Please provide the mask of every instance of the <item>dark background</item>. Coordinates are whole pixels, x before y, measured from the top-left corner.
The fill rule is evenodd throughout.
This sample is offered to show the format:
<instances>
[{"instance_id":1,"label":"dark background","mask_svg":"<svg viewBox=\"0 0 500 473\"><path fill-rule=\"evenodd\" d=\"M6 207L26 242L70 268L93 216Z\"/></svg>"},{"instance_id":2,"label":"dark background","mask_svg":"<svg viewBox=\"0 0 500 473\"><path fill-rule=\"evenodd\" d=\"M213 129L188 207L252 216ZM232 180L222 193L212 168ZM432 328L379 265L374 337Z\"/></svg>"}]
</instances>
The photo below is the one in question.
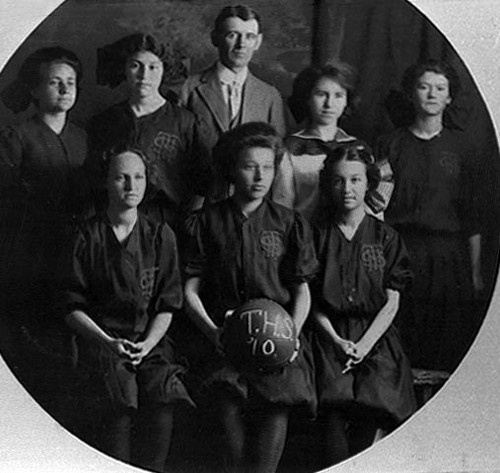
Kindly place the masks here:
<instances>
[{"instance_id":1,"label":"dark background","mask_svg":"<svg viewBox=\"0 0 500 473\"><path fill-rule=\"evenodd\" d=\"M483 264L486 281L490 289L496 276L500 214L498 182L500 173L497 144L489 114L476 86L466 67L446 39L427 18L404 0L248 0L247 4L254 8L262 17L264 40L262 46L253 59L252 68L257 75L278 87L285 99L289 96L293 79L298 72L312 62L320 63L332 60L342 60L354 66L358 72L354 111L340 122L348 132L374 144L378 136L391 130L398 124L391 121L385 102L391 90L398 90L403 70L421 58L443 59L451 63L459 73L463 88L452 104L451 113L455 123L463 129L477 146L481 162L480 197L483 203ZM12 81L25 57L39 47L61 45L76 52L83 64L84 74L78 101L70 115L75 123L84 127L91 116L124 97L123 86L113 90L95 85L96 49L131 33L141 31L154 34L163 42L168 44L174 58L173 66L185 65L190 72L198 72L216 60L216 51L210 42L210 31L217 14L224 5L242 3L242 0L67 0L44 21L17 50L0 75L0 91ZM0 102L0 126L33 113L28 111L16 117ZM184 78L174 72L167 87L175 92Z\"/></svg>"},{"instance_id":2,"label":"dark background","mask_svg":"<svg viewBox=\"0 0 500 473\"><path fill-rule=\"evenodd\" d=\"M391 90L397 90L404 70L418 59L431 57L448 61L458 70L464 90L454 101L454 119L478 146L481 165L481 186L478 190L483 204L483 264L486 282L489 288L493 286L497 269L500 213L498 184L500 174L497 144L491 121L485 105L466 67L447 41L433 25L405 0L238 0L234 1L184 0L67 0L37 28L15 53L0 75L0 91L12 81L26 56L40 47L58 45L74 50L83 62L84 72L80 96L71 116L78 125L85 126L90 117L123 97L123 88L113 90L95 85L96 48L134 32L141 31L154 34L162 41L169 44L174 56L188 66L190 72L196 72L210 65L216 58L216 51L210 43L210 33L215 17L222 7L228 4L246 3L256 9L262 17L264 41L253 62L252 69L258 76L278 87L285 98L290 95L293 78L302 69L311 63L339 59L353 65L358 71L356 108L341 124L349 132L374 144L378 136L393 129L395 125L387 112L385 101ZM31 111L15 116L0 103L0 126L33 113ZM170 86L175 92L183 77L172 76Z\"/></svg>"}]
</instances>

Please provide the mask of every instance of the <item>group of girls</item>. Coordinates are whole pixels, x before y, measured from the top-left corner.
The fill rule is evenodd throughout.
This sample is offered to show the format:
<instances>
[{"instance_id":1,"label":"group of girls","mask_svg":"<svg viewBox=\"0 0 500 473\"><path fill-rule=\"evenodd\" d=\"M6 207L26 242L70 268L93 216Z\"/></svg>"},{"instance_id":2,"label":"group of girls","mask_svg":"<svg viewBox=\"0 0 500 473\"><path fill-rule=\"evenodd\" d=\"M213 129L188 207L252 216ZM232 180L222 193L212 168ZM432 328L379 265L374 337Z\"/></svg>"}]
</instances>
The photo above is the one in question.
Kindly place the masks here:
<instances>
[{"instance_id":1,"label":"group of girls","mask_svg":"<svg viewBox=\"0 0 500 473\"><path fill-rule=\"evenodd\" d=\"M414 123L381 141L377 161L366 144L337 127L353 88L349 70L344 65L307 69L296 78L291 106L300 108L304 127L282 142L274 129L265 123L246 123L224 134L213 151L213 163L234 187L234 195L190 213L208 189L211 164L205 157L201 125L189 112L160 95L163 72L162 47L151 36L133 35L99 52L99 83L114 86L126 80L129 98L90 121L88 146L83 131L71 125L66 116L76 99L82 66L72 52L59 48L40 49L26 60L15 83L2 95L6 104L19 111L34 102L35 117L2 130L0 144L2 204L14 230L22 226L23 238L13 256L24 256L45 287L31 286L28 294L64 288L51 304L76 334L77 368L86 378L103 410L101 448L115 457L153 471L164 471L172 432L174 403L183 402L211 415L227 471L275 472L285 447L290 413L300 411L315 419L322 439L318 468L334 464L372 444L377 430L392 431L416 409L410 366L393 323L412 275L410 264L418 264L410 300L412 326L415 343L408 354L429 367L453 369L473 334L456 338L466 323L460 310L464 298L481 289L480 238L468 157L458 132L443 127L443 114L457 92L455 75L449 67L432 61L411 70L404 79L415 114ZM295 358L289 365L276 372L264 373L233 366L224 355L223 321L226 313L252 298L268 298L280 303L292 315L300 337ZM173 319L185 313L193 323L189 337L177 340L179 346L187 346L195 384L186 377L187 366L167 333ZM464 236L469 236L471 263L468 267L461 258ZM380 218L384 208L386 221L396 224L410 250L410 258L400 235ZM46 315L51 308L45 299L32 309ZM92 215L70 236L75 219ZM21 275L15 283L21 286L36 279Z\"/></svg>"}]
</instances>

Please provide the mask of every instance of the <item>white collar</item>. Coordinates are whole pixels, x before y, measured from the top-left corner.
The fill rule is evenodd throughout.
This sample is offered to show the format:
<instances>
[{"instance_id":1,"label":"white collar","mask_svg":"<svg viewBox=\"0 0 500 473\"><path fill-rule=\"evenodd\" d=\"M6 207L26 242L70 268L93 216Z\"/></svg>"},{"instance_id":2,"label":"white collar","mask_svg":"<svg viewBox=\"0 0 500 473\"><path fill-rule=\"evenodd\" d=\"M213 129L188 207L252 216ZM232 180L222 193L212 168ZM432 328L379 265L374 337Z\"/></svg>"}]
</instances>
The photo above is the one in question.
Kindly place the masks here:
<instances>
[{"instance_id":1,"label":"white collar","mask_svg":"<svg viewBox=\"0 0 500 473\"><path fill-rule=\"evenodd\" d=\"M231 84L236 83L241 86L245 83L248 73L248 68L246 65L243 69L236 73L228 68L219 61L217 61L216 70L217 68L217 75L219 79L222 84Z\"/></svg>"},{"instance_id":2,"label":"white collar","mask_svg":"<svg viewBox=\"0 0 500 473\"><path fill-rule=\"evenodd\" d=\"M335 135L334 141L338 142L342 142L351 141L355 140L356 138L348 134L341 128L337 128L337 131ZM306 139L317 139L321 141L325 141L320 136L309 133L308 134L306 129L302 129L291 135L292 136L298 137Z\"/></svg>"}]
</instances>

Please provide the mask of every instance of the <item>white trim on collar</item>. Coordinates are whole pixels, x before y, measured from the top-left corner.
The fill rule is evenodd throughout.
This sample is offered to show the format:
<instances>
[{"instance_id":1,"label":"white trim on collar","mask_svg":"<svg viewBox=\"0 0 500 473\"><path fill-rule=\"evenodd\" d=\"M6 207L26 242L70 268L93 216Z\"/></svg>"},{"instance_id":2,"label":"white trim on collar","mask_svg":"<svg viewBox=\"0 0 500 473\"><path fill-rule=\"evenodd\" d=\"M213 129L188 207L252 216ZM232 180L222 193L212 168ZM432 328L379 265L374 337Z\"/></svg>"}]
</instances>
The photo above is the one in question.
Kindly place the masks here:
<instances>
[{"instance_id":1,"label":"white trim on collar","mask_svg":"<svg viewBox=\"0 0 500 473\"><path fill-rule=\"evenodd\" d=\"M348 134L341 128L337 128L337 131L334 140L338 142L352 141L356 140L356 138ZM326 142L326 140L324 140L320 137L306 132L306 129L302 129L290 135L292 136L301 138L306 139L317 139Z\"/></svg>"}]
</instances>

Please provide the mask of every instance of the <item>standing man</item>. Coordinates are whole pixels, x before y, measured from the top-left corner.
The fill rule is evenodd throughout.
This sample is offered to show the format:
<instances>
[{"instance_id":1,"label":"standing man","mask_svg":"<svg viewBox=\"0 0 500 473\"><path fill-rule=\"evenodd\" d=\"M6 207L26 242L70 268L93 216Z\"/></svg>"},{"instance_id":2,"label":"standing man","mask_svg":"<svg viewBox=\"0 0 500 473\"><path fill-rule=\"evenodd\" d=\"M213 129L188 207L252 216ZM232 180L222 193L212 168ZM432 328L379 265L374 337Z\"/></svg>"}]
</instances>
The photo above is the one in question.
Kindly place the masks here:
<instances>
[{"instance_id":1,"label":"standing man","mask_svg":"<svg viewBox=\"0 0 500 473\"><path fill-rule=\"evenodd\" d=\"M192 111L207 128L206 135L208 149L212 149L221 134L243 123L254 121L261 121L271 124L282 137L286 133L283 100L277 89L254 76L247 68L254 54L259 48L262 42L262 34L260 30L260 19L257 13L247 6L237 5L223 8L215 21L215 27L211 35L212 44L218 49L219 60L206 70L187 79L182 88L180 97L182 104Z\"/></svg>"}]
</instances>

